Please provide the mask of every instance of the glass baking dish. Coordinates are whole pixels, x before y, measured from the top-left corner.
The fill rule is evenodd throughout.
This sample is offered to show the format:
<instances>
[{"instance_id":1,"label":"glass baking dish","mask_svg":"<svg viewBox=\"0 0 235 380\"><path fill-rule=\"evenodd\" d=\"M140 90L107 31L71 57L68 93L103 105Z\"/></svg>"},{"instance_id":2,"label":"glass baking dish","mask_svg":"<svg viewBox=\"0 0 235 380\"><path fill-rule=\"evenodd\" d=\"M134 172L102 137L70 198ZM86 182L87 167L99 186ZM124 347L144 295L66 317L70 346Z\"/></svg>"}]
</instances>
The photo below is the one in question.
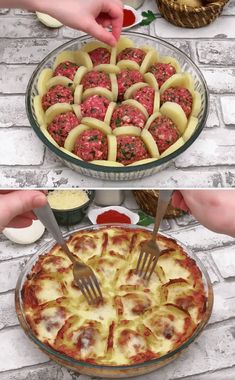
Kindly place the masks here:
<instances>
[{"instance_id":1,"label":"glass baking dish","mask_svg":"<svg viewBox=\"0 0 235 380\"><path fill-rule=\"evenodd\" d=\"M53 349L40 341L34 334L27 322L22 305L21 291L24 283L27 277L39 256L46 253L55 245L55 241L51 241L40 248L36 254L31 257L22 271L17 282L15 293L15 298L16 312L21 326L26 334L36 345L43 352L51 359L65 367L81 374L98 377L116 378L131 377L146 374L155 370L167 364L179 356L199 335L205 327L211 315L213 303L213 291L211 282L208 274L204 266L198 258L197 256L181 243L174 239L179 246L183 248L184 251L187 255L195 260L197 265L201 272L206 298L207 296L206 310L203 318L191 336L176 349L156 359L149 360L139 364L118 366L97 365L82 361L79 361L63 354ZM70 232L64 235L68 239L74 232L90 230L97 230L110 226L123 228L123 224L109 224L107 225L96 225L83 227ZM149 228L133 225L125 225L125 229L151 231ZM164 237L172 239L168 234L159 234Z\"/></svg>"},{"instance_id":2,"label":"glass baking dish","mask_svg":"<svg viewBox=\"0 0 235 380\"><path fill-rule=\"evenodd\" d=\"M115 167L98 165L77 159L59 149L51 142L47 138L41 130L36 118L33 103L33 98L38 95L37 86L38 79L40 74L43 69L52 67L57 55L63 51L68 50L78 50L87 43L95 39L86 35L73 40L64 44L56 49L46 56L33 73L28 85L26 93L26 108L28 117L30 124L39 138L58 158L62 160L64 164L73 170L84 175L105 180L132 180L155 174L168 166L196 140L201 132L207 120L209 105L209 93L206 82L201 72L194 62L183 52L171 44L158 38L140 33L134 32L123 32L122 35L127 37L134 41L135 46L149 46L155 48L161 56L170 56L177 59L183 72L187 72L191 74L195 82L195 89L200 93L202 102L201 110L198 116L198 124L196 129L190 138L178 149L172 153L155 161L139 165L122 167Z\"/></svg>"}]
</instances>

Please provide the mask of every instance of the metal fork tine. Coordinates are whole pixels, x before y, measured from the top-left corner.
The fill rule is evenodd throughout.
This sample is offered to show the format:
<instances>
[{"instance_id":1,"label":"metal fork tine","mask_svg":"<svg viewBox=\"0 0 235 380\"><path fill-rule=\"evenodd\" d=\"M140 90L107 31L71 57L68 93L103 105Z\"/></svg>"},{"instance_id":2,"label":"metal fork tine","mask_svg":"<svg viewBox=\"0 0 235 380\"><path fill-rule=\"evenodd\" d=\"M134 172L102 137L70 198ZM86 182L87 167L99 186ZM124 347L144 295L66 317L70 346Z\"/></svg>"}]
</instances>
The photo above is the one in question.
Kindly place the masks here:
<instances>
[{"instance_id":1,"label":"metal fork tine","mask_svg":"<svg viewBox=\"0 0 235 380\"><path fill-rule=\"evenodd\" d=\"M91 277L87 278L87 282L91 289L92 289L95 299L97 299L97 294L96 290L97 290L94 286L92 281L92 277L90 276Z\"/></svg>"},{"instance_id":2,"label":"metal fork tine","mask_svg":"<svg viewBox=\"0 0 235 380\"><path fill-rule=\"evenodd\" d=\"M148 254L149 258L148 259L147 265L145 270L143 278L145 279L146 277L152 262L153 262L153 260L154 258L152 254Z\"/></svg>"},{"instance_id":3,"label":"metal fork tine","mask_svg":"<svg viewBox=\"0 0 235 380\"><path fill-rule=\"evenodd\" d=\"M143 256L142 265L140 269L140 276L142 276L144 269L148 256L149 255L145 252L143 253L144 255Z\"/></svg>"},{"instance_id":4,"label":"metal fork tine","mask_svg":"<svg viewBox=\"0 0 235 380\"><path fill-rule=\"evenodd\" d=\"M99 295L101 299L103 298L102 293L100 288L99 283L95 275L93 274L95 273L92 273L92 277L94 284L95 282L96 288L98 291Z\"/></svg>"},{"instance_id":5,"label":"metal fork tine","mask_svg":"<svg viewBox=\"0 0 235 380\"><path fill-rule=\"evenodd\" d=\"M159 256L157 256L159 255L155 256L152 262L152 268L150 269L150 273L149 273L147 281L148 280L149 280L156 266L158 259Z\"/></svg>"},{"instance_id":6,"label":"metal fork tine","mask_svg":"<svg viewBox=\"0 0 235 380\"><path fill-rule=\"evenodd\" d=\"M138 273L140 265L140 264L142 260L143 255L143 251L140 251L140 252L137 264L136 270Z\"/></svg>"},{"instance_id":7,"label":"metal fork tine","mask_svg":"<svg viewBox=\"0 0 235 380\"><path fill-rule=\"evenodd\" d=\"M90 299L90 303L94 303L94 298L91 293L87 282L87 278L84 278L82 281L83 284L87 292Z\"/></svg>"},{"instance_id":8,"label":"metal fork tine","mask_svg":"<svg viewBox=\"0 0 235 380\"><path fill-rule=\"evenodd\" d=\"M90 303L90 302L89 298L88 298L83 286L83 282L78 279L77 280L77 284L83 295L88 303L89 305Z\"/></svg>"}]
</instances>

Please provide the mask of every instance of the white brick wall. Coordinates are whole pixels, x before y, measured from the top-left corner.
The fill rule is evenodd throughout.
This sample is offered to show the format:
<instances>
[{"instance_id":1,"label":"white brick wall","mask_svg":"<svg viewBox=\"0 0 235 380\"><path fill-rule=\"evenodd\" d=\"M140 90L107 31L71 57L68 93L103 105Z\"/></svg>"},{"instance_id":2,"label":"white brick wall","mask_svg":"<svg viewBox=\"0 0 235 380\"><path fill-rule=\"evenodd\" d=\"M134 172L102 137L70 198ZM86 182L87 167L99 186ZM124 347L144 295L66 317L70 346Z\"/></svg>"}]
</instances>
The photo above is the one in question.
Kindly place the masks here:
<instances>
[{"instance_id":1,"label":"white brick wall","mask_svg":"<svg viewBox=\"0 0 235 380\"><path fill-rule=\"evenodd\" d=\"M204 132L189 150L162 172L148 178L132 182L132 186L141 187L151 186L180 187L234 186L234 169L235 159L233 138L235 121L234 110L235 87L234 52L235 30L234 26L235 14L235 1L231 0L225 8L221 17L209 26L198 29L184 29L173 26L160 17L155 0L146 0L143 9L151 9L158 14L157 20L148 27L135 28L145 34L151 34L165 39L182 50L194 60L199 66L206 78L211 94L210 114ZM11 152L11 158L6 157L6 153L0 153L0 167L1 173L0 186L34 187L39 186L86 186L90 187L117 186L116 182L107 182L82 176L68 169L49 153L43 154L42 143L31 134L25 139L25 127L29 125L24 108L24 96L29 79L37 64L52 50L64 42L84 34L66 27L56 30L52 30L45 27L38 22L34 14L19 10L10 10L5 9L0 11L0 130L4 139L5 149ZM123 182L123 187L130 187L130 182ZM25 156L19 158L19 153Z\"/></svg>"},{"instance_id":2,"label":"white brick wall","mask_svg":"<svg viewBox=\"0 0 235 380\"><path fill-rule=\"evenodd\" d=\"M194 252L202 262L206 268L213 284L214 294L214 305L212 315L208 325L204 332L198 337L178 359L165 367L148 375L136 378L134 380L226 380L234 380L235 368L235 330L234 326L235 314L235 244L234 239L224 235L216 234L199 225L189 214L180 218L165 221L162 226L164 231L181 242ZM22 246L11 243L4 236L0 234L0 380L23 380L28 379L39 380L43 379L58 380L75 380L78 376L52 362L48 362L48 358L34 347L33 343L25 336L18 324L14 308L14 288L18 275L28 259L39 248L51 238L46 232L36 245ZM131 208L136 207L131 194L126 198L125 205ZM80 375L79 380L93 380L89 377ZM82 224L87 224L89 220L85 219ZM63 228L63 233L68 229ZM73 230L76 226L69 228Z\"/></svg>"}]
</instances>

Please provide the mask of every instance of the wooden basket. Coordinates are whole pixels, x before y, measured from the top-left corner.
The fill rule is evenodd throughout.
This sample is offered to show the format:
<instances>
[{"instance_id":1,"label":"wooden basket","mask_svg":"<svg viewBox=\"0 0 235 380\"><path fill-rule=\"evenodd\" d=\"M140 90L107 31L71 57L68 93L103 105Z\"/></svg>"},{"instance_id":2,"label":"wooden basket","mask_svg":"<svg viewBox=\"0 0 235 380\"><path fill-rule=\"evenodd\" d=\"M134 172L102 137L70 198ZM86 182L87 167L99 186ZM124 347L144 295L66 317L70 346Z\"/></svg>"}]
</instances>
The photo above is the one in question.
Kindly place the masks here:
<instances>
[{"instance_id":1,"label":"wooden basket","mask_svg":"<svg viewBox=\"0 0 235 380\"><path fill-rule=\"evenodd\" d=\"M147 214L153 216L155 216L156 212L159 193L159 191L157 190L132 190L133 193L136 201L141 210L145 212ZM177 209L170 205L169 205L167 209L167 211L165 215L165 218L172 218L186 214L181 210Z\"/></svg>"},{"instance_id":2,"label":"wooden basket","mask_svg":"<svg viewBox=\"0 0 235 380\"><path fill-rule=\"evenodd\" d=\"M176 3L172 0L156 0L159 10L162 16L168 21L173 24L181 27L194 28L202 27L209 24L215 20L221 13L225 4L229 1L227 0L221 0L213 2L209 2L205 5L200 7L192 7L185 5L181 5Z\"/></svg>"}]
</instances>

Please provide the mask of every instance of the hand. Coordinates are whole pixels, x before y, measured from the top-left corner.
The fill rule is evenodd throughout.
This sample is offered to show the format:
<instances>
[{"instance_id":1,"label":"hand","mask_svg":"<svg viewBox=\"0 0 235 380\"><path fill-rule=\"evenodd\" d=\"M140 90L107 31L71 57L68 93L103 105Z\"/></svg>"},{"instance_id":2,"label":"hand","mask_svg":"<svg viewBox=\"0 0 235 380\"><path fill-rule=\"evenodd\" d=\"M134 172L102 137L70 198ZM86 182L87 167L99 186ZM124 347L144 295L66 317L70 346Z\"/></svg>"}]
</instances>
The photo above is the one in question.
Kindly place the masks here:
<instances>
[{"instance_id":1,"label":"hand","mask_svg":"<svg viewBox=\"0 0 235 380\"><path fill-rule=\"evenodd\" d=\"M43 206L46 202L46 196L41 191L27 190L14 190L16 191L8 190L0 190L0 232L6 227L13 227L18 228L27 227L31 225L33 220L37 218L31 210L35 208Z\"/></svg>"},{"instance_id":2,"label":"hand","mask_svg":"<svg viewBox=\"0 0 235 380\"><path fill-rule=\"evenodd\" d=\"M54 1L42 0L38 0L36 5L39 11L46 13L57 19L64 24L72 28L81 30L114 47L120 36L123 20L123 5L121 0L58 0ZM112 32L106 30L107 26L112 28Z\"/></svg>"},{"instance_id":3,"label":"hand","mask_svg":"<svg viewBox=\"0 0 235 380\"><path fill-rule=\"evenodd\" d=\"M182 190L173 192L172 201L172 205L185 211L189 211L202 225L215 232L229 235L235 238L235 221L234 217L235 213L235 191L219 190Z\"/></svg>"}]
</instances>

